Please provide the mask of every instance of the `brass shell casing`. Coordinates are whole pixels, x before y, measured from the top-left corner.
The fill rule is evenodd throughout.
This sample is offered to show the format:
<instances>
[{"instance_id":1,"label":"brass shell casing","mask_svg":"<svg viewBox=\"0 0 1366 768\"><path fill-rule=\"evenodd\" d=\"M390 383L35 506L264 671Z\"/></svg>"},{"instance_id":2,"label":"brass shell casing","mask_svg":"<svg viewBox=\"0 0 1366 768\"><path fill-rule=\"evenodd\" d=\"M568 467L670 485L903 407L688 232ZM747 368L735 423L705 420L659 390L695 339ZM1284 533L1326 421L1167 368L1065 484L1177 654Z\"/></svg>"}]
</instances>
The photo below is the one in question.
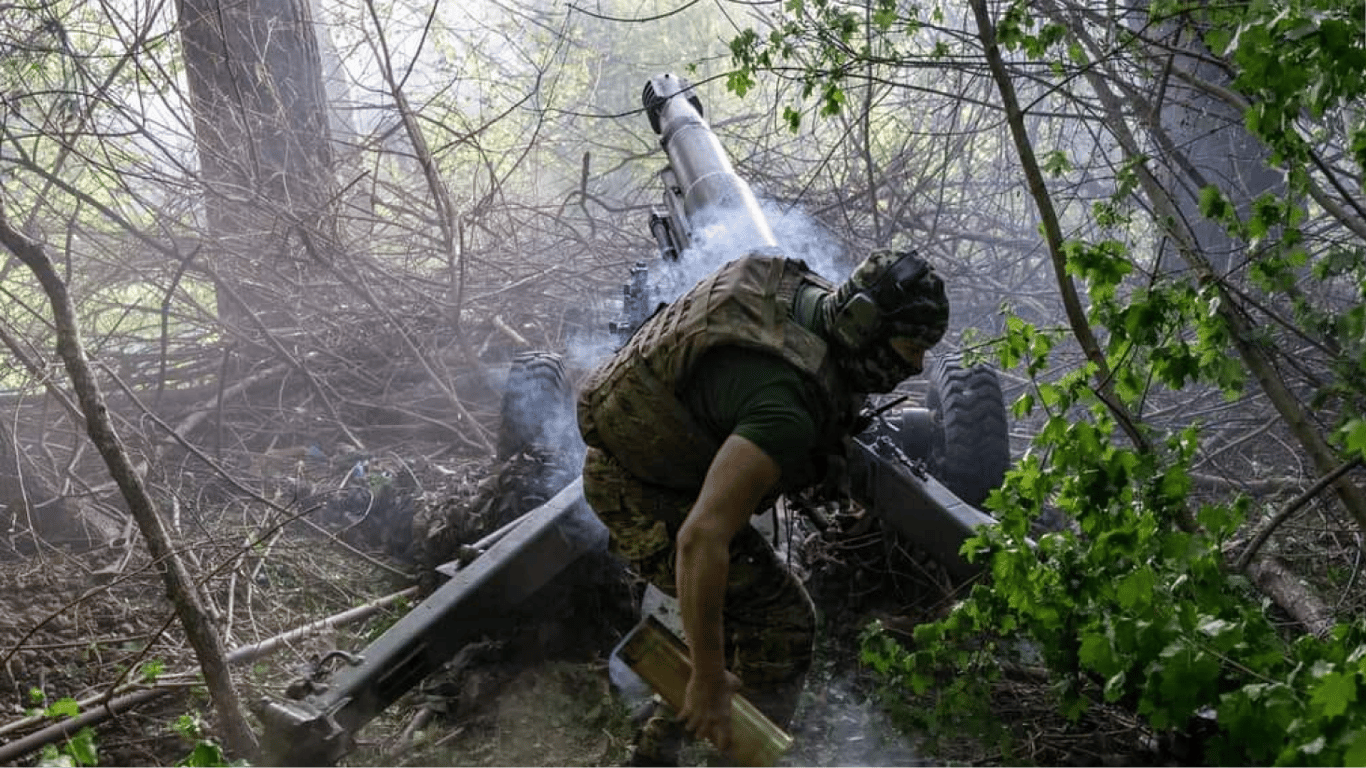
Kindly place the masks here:
<instances>
[{"instance_id":1,"label":"brass shell casing","mask_svg":"<svg viewBox=\"0 0 1366 768\"><path fill-rule=\"evenodd\" d=\"M652 615L633 630L621 647L619 656L678 712L683 708L686 687L691 674L690 654L684 644ZM772 766L792 746L793 738L770 720L741 694L732 696L732 743L728 753L738 766Z\"/></svg>"}]
</instances>

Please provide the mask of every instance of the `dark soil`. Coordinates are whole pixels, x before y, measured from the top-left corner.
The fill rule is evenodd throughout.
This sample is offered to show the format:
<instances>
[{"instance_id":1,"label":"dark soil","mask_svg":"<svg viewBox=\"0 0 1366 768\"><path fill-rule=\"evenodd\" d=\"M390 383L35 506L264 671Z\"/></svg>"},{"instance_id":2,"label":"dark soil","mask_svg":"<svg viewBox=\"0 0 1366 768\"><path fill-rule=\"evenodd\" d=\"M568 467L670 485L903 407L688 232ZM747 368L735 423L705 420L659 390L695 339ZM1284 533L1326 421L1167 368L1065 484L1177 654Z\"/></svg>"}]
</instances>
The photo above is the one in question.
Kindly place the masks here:
<instances>
[{"instance_id":1,"label":"dark soil","mask_svg":"<svg viewBox=\"0 0 1366 768\"><path fill-rule=\"evenodd\" d=\"M453 660L358 733L360 745L345 761L354 765L618 765L627 759L637 724L609 682L607 655L636 621L642 587L606 555L581 561L517 611L517 623L509 632L452 650ZM782 762L791 765L903 765L953 763L1088 763L1125 750L1105 746L1097 732L1109 728L1118 744L1138 731L1116 719L1086 725L1040 721L1048 713L1046 681L1017 681L1002 694L1002 710L1014 719L1007 752L998 736L953 739L903 728L915 718L895 717L882 705L873 674L859 662L859 633L874 619L902 634L950 605L944 573L906 548L857 507L791 498L782 507L778 548L806 581L823 619L816 661L794 724L795 746ZM0 744L34 730L14 724L61 698L88 699L117 685L182 682L177 691L95 728L101 764L173 765L195 746L171 727L184 715L210 711L194 674L195 662L177 631L159 580L139 553L113 549L76 558L55 552L0 563L0 728ZM365 521L339 502L325 508L334 530L340 520L351 550L311 527L292 525L231 567L217 567L238 552L245 526L219 510L214 518L186 505L181 533L200 564L205 590L235 646L251 643L408 586L425 568L391 552L393 541L404 541L409 557L432 562L535 505L539 495L508 494L512 477L539 458L528 456L501 464L439 463L411 459L369 463L375 477L399 478L389 495L367 496ZM308 657L335 648L358 652L407 609L397 608L357 624L314 636L237 669L239 690L245 701L280 695ZM725 759L702 744L685 753L693 764L723 764ZM366 542L364 533L407 524L414 533L410 539L383 534ZM319 465L317 475L337 477L339 464ZM33 765L40 755L31 752L19 764Z\"/></svg>"}]
</instances>

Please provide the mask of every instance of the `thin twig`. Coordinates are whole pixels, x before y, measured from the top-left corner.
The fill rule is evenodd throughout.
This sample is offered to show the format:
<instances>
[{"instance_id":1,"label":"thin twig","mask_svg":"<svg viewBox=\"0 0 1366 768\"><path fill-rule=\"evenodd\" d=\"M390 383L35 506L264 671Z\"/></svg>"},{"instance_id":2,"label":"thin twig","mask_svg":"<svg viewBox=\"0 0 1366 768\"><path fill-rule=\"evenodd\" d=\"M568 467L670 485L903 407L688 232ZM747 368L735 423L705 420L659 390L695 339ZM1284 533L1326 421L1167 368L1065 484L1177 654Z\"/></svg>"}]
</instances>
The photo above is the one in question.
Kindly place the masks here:
<instances>
[{"instance_id":1,"label":"thin twig","mask_svg":"<svg viewBox=\"0 0 1366 768\"><path fill-rule=\"evenodd\" d=\"M0 763L8 763L49 743L65 737L87 725L93 725L167 693L182 690L191 683L187 682L137 690L109 699L107 691L77 703L82 715L63 720L25 737L0 745ZM250 645L238 647L227 654L227 661L234 664L249 662L276 651L290 642L314 633L362 620L388 606L417 594L417 586L405 589ZM31 716L0 727L0 735L24 730L45 721L46 716ZM196 673L189 672L179 675L162 675L163 678L185 677L192 680Z\"/></svg>"},{"instance_id":2,"label":"thin twig","mask_svg":"<svg viewBox=\"0 0 1366 768\"><path fill-rule=\"evenodd\" d=\"M1331 484L1348 472L1362 463L1362 456L1357 456L1339 465L1322 477L1279 511L1254 535L1247 546L1234 564L1235 571L1240 572L1245 570L1252 559L1277 527Z\"/></svg>"},{"instance_id":3,"label":"thin twig","mask_svg":"<svg viewBox=\"0 0 1366 768\"><path fill-rule=\"evenodd\" d=\"M173 429L170 425L148 409L122 379L106 369L113 379L153 423L165 430L168 435L212 470L220 477L237 489L276 512L293 517L351 553L382 569L406 579L411 579L412 575L404 572L358 549L339 538L315 522L269 499L247 486L225 470L215 461Z\"/></svg>"}]
</instances>

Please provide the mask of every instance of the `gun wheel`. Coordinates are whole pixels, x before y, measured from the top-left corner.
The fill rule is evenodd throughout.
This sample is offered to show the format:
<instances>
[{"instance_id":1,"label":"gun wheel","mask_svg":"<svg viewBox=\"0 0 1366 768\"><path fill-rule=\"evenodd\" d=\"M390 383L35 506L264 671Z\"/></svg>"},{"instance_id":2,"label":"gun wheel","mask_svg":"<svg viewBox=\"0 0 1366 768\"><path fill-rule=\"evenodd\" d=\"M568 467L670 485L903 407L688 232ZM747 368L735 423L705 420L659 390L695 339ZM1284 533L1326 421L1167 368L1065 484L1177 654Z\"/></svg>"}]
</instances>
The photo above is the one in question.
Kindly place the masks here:
<instances>
[{"instance_id":1,"label":"gun wheel","mask_svg":"<svg viewBox=\"0 0 1366 768\"><path fill-rule=\"evenodd\" d=\"M996 371L985 363L964 368L960 354L937 356L930 368L927 407L933 414L935 425L929 459L930 472L965 502L978 507L1002 482L1010 459L1008 427L1002 391Z\"/></svg>"},{"instance_id":2,"label":"gun wheel","mask_svg":"<svg viewBox=\"0 0 1366 768\"><path fill-rule=\"evenodd\" d=\"M501 406L501 424L497 448L497 459L505 460L535 445L557 449L578 444L573 387L569 382L560 356L545 350L519 353L512 362Z\"/></svg>"}]
</instances>

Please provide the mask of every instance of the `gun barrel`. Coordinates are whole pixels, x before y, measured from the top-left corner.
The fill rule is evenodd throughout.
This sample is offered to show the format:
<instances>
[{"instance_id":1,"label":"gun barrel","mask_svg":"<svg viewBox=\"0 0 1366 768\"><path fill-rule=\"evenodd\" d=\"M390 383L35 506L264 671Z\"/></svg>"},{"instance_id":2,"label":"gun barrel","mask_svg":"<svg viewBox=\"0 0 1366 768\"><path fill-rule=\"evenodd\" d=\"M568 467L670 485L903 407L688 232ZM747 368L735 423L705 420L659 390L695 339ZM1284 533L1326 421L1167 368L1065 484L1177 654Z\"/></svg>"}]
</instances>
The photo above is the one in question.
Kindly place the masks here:
<instances>
[{"instance_id":1,"label":"gun barrel","mask_svg":"<svg viewBox=\"0 0 1366 768\"><path fill-rule=\"evenodd\" d=\"M723 227L737 256L749 253L778 251L777 242L752 190L746 181L736 173L721 143L703 116L702 104L688 81L671 74L663 74L650 79L643 88L642 101L652 128L659 136L673 172L674 188L664 192L680 199L687 218L688 241L696 229L713 224Z\"/></svg>"}]
</instances>

